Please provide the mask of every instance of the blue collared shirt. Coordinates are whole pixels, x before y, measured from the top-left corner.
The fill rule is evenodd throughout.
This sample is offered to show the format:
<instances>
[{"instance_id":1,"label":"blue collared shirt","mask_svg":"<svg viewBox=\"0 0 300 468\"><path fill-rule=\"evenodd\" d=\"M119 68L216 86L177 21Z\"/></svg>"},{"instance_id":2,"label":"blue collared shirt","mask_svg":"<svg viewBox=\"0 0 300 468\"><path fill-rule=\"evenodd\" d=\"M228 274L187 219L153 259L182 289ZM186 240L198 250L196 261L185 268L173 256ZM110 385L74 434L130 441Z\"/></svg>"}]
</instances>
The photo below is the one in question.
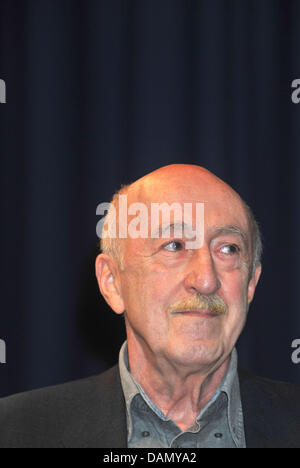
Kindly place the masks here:
<instances>
[{"instance_id":1,"label":"blue collared shirt","mask_svg":"<svg viewBox=\"0 0 300 468\"><path fill-rule=\"evenodd\" d=\"M127 342L125 341L121 348L119 356L119 366L122 386L126 404L128 441L128 448L242 448L246 447L244 430L243 417L237 369L237 353L235 348L233 349L228 367L224 379L213 397L200 412L193 426L183 432L172 419L166 417L162 412L150 399L143 389L135 380L131 374L129 368Z\"/></svg>"}]
</instances>

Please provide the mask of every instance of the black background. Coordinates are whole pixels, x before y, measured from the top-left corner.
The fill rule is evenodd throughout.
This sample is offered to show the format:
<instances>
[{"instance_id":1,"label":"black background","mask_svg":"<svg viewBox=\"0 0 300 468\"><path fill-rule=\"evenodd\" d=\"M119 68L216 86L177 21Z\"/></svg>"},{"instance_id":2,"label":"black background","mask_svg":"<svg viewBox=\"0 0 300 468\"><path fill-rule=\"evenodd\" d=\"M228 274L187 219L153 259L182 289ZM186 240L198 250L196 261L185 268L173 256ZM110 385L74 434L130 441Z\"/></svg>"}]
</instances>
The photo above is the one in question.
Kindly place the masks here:
<instances>
[{"instance_id":1,"label":"black background","mask_svg":"<svg viewBox=\"0 0 300 468\"><path fill-rule=\"evenodd\" d=\"M264 242L263 272L249 315L248 324L238 344L240 362L258 374L300 384L300 366L291 361L291 342L300 336L300 312L298 302L300 278L300 106L291 102L291 82L300 76L300 1L242 0L0 0L0 77L6 81L7 104L0 104L1 260L1 296L0 337L7 342L7 364L0 364L0 396L82 377L100 372L115 362L124 337L123 320L108 309L99 293L94 275L94 261L98 250L96 206L109 198L121 184L128 183L161 166L172 163L191 163L203 165L233 186L252 207L261 225Z\"/></svg>"}]
</instances>

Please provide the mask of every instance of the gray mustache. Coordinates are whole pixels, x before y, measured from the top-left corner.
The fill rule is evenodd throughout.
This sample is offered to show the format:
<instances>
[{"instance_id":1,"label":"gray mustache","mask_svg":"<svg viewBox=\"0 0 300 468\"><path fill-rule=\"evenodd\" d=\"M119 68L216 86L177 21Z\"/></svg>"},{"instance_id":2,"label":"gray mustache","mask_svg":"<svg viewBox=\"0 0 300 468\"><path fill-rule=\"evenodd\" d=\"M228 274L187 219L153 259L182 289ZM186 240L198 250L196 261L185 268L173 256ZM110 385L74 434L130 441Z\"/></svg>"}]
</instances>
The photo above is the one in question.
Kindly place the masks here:
<instances>
[{"instance_id":1,"label":"gray mustache","mask_svg":"<svg viewBox=\"0 0 300 468\"><path fill-rule=\"evenodd\" d=\"M193 310L204 309L209 310L218 315L224 314L227 312L228 308L224 301L216 294L211 295L207 296L198 294L189 298L178 301L170 306L168 310L171 313Z\"/></svg>"}]
</instances>

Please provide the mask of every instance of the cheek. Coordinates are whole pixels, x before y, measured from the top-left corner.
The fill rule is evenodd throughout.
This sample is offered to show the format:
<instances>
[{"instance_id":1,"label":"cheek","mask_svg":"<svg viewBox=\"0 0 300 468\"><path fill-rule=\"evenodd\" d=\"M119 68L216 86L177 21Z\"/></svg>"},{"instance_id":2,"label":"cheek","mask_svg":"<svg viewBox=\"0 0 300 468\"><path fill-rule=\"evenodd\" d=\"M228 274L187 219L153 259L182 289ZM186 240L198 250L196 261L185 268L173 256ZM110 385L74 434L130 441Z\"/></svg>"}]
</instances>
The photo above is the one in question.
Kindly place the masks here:
<instances>
[{"instance_id":1,"label":"cheek","mask_svg":"<svg viewBox=\"0 0 300 468\"><path fill-rule=\"evenodd\" d=\"M246 279L240 275L230 276L232 277L224 279L222 286L222 296L228 306L230 311L235 312L235 314L240 314L247 311L247 303L248 305L247 296L248 289Z\"/></svg>"},{"instance_id":2,"label":"cheek","mask_svg":"<svg viewBox=\"0 0 300 468\"><path fill-rule=\"evenodd\" d=\"M228 313L224 322L223 335L223 339L229 348L233 347L241 333L246 321L248 307L247 294L247 288L245 282L240 279L236 279L236 281L229 281L224 288L222 297L225 301L228 307Z\"/></svg>"},{"instance_id":3,"label":"cheek","mask_svg":"<svg viewBox=\"0 0 300 468\"><path fill-rule=\"evenodd\" d=\"M124 300L125 308L128 315L142 311L144 311L144 316L149 309L155 310L158 304L163 301L164 294L166 294L167 289L166 273L163 268L152 268L151 270L145 266L144 268L135 269L128 272L124 276L121 283L123 300Z\"/></svg>"},{"instance_id":4,"label":"cheek","mask_svg":"<svg viewBox=\"0 0 300 468\"><path fill-rule=\"evenodd\" d=\"M138 279L141 284L141 288L147 291L152 291L152 294L156 296L158 300L160 296L164 296L173 289L176 283L176 275L174 271L160 264L155 264L141 270L138 274Z\"/></svg>"},{"instance_id":5,"label":"cheek","mask_svg":"<svg viewBox=\"0 0 300 468\"><path fill-rule=\"evenodd\" d=\"M168 323L167 308L175 301L178 284L175 276L168 270L164 267L160 265L153 266L133 271L128 274L124 275L124 280L122 283L123 298L127 317L132 326L137 330L148 330L146 334L153 333L158 335L165 334L168 327Z\"/></svg>"}]
</instances>

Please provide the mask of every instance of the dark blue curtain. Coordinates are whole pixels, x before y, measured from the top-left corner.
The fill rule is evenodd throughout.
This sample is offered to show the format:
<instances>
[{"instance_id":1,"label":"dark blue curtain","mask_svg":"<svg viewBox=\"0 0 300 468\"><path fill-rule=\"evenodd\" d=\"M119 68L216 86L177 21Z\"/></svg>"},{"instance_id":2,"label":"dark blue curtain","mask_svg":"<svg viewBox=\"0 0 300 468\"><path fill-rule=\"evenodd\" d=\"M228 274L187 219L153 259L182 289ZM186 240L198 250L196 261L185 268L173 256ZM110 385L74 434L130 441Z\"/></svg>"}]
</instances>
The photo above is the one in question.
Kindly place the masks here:
<instances>
[{"instance_id":1,"label":"dark blue curtain","mask_svg":"<svg viewBox=\"0 0 300 468\"><path fill-rule=\"evenodd\" d=\"M291 82L300 76L300 0L266 0L0 0L0 78L6 82L6 104L0 104L1 204L1 297L0 338L6 341L6 364L0 364L0 396L98 373L116 362L120 345L124 338L124 321L107 308L99 293L94 275L94 262L98 248L96 207L101 202L109 200L116 189L161 166L172 163L194 163L205 166L233 186L252 207L261 225L264 239L263 273L249 315L248 324L238 344L240 362L255 372L272 378L300 383L300 365L292 362L292 341L300 337L300 312L298 308L298 289L300 281L300 106L291 101Z\"/></svg>"}]
</instances>

